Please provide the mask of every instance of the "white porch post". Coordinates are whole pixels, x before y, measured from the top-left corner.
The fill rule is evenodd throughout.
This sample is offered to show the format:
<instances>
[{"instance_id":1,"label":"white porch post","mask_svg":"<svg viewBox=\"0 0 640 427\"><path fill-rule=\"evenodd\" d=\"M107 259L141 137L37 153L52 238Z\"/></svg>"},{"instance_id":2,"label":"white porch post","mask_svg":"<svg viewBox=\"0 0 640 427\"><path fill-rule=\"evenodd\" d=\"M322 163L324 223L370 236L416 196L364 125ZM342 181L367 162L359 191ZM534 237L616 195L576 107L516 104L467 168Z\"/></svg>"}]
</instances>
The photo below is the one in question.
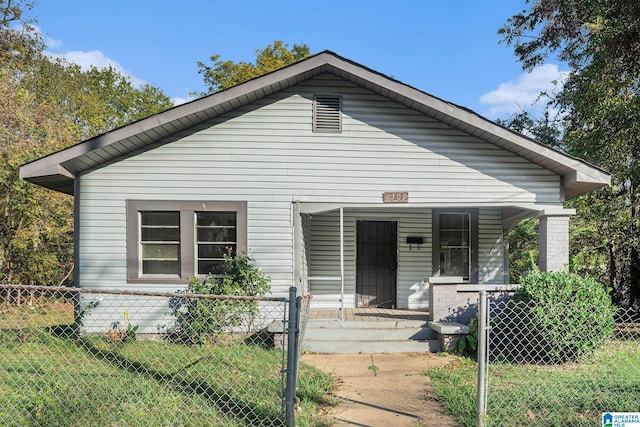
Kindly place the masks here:
<instances>
[{"instance_id":1,"label":"white porch post","mask_svg":"<svg viewBox=\"0 0 640 427\"><path fill-rule=\"evenodd\" d=\"M571 215L575 214L575 210L566 209L560 212L549 213L545 212L540 216L539 231L539 267L541 271L546 272L560 271L567 270L569 261L569 219Z\"/></svg>"},{"instance_id":2,"label":"white porch post","mask_svg":"<svg viewBox=\"0 0 640 427\"><path fill-rule=\"evenodd\" d=\"M341 294L341 307L340 316L342 323L344 320L344 266L344 221L343 210L342 206L339 210L340 224L340 272Z\"/></svg>"},{"instance_id":3,"label":"white porch post","mask_svg":"<svg viewBox=\"0 0 640 427\"><path fill-rule=\"evenodd\" d=\"M293 286L294 286L300 289L300 294L303 295L309 293L308 282L304 284L305 280L302 276L302 253L303 237L301 216L299 202L293 202L292 214L293 216L292 220L293 226L293 265L294 269L293 280Z\"/></svg>"}]
</instances>

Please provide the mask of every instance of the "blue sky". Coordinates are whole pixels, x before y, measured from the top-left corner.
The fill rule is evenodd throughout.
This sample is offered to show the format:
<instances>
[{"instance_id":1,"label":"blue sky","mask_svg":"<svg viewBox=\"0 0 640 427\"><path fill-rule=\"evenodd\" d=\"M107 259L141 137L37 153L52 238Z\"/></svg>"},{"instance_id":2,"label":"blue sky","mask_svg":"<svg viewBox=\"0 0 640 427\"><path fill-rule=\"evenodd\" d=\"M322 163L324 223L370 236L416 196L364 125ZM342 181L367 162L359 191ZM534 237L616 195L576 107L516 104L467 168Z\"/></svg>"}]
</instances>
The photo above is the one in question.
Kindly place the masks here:
<instances>
[{"instance_id":1,"label":"blue sky","mask_svg":"<svg viewBox=\"0 0 640 427\"><path fill-rule=\"evenodd\" d=\"M490 118L505 117L532 104L540 91L552 89L551 82L562 78L558 65L548 64L530 74L524 74L511 49L500 42L497 31L511 15L525 9L525 0L479 0L311 1L245 1L185 0L181 1L149 0L40 0L33 11L41 32L46 38L50 53L63 56L82 65L113 65L138 83L147 83L157 86L177 102L188 98L190 92L204 90L202 76L198 74L197 61L207 62L211 54L220 53L221 59L252 61L256 51L280 39L291 46L306 43L313 54L326 49L439 97L471 109Z\"/></svg>"}]
</instances>

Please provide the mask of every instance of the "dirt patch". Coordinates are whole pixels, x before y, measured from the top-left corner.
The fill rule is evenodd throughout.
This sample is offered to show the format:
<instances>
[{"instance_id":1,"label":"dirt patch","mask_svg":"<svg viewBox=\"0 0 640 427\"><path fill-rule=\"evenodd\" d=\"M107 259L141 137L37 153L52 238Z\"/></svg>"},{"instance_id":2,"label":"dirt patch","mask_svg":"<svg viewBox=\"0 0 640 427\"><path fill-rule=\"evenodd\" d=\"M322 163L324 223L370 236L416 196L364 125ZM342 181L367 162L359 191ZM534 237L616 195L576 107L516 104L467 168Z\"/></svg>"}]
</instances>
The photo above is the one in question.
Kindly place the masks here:
<instances>
[{"instance_id":1,"label":"dirt patch","mask_svg":"<svg viewBox=\"0 0 640 427\"><path fill-rule=\"evenodd\" d=\"M435 393L426 372L429 368L445 365L454 361L456 357L427 353L399 353L395 354L304 354L302 360L338 378L339 386L335 393L340 399L340 404L332 409L328 416L334 420L336 426L343 425L378 427L379 426L410 427L421 426L459 426L435 397Z\"/></svg>"}]
</instances>

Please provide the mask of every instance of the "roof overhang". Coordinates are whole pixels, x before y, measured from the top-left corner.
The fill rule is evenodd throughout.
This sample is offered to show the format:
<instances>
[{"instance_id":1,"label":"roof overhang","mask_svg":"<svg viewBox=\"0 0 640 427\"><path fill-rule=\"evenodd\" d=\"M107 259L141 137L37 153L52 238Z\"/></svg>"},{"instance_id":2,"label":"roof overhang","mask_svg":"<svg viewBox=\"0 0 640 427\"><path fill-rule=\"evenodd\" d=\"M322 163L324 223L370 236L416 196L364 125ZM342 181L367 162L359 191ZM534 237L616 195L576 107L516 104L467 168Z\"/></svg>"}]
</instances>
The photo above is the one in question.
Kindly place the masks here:
<instances>
[{"instance_id":1,"label":"roof overhang","mask_svg":"<svg viewBox=\"0 0 640 427\"><path fill-rule=\"evenodd\" d=\"M541 143L499 125L467 109L445 101L328 51L324 51L299 62L233 87L172 108L163 112L103 134L24 165L20 169L20 178L57 191L73 194L73 181L77 175L170 140L173 135L250 103L324 73L330 73L453 127L503 148L561 176L565 199L569 199L610 184L610 174L579 159L553 149Z\"/></svg>"}]
</instances>

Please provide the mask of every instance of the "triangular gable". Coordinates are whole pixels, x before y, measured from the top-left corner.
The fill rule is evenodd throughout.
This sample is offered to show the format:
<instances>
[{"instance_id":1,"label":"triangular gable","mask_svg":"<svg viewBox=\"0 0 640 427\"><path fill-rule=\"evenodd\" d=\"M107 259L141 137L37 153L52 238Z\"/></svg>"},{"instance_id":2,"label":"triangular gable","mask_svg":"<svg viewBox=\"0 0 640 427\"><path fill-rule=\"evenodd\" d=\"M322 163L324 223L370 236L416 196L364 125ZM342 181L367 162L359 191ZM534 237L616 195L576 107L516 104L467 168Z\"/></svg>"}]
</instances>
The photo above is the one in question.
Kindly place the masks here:
<instances>
[{"instance_id":1,"label":"triangular gable","mask_svg":"<svg viewBox=\"0 0 640 427\"><path fill-rule=\"evenodd\" d=\"M545 145L499 125L467 109L445 101L328 51L324 51L299 62L225 90L186 103L128 125L116 129L26 164L20 168L20 177L41 186L73 195L75 177L80 173L97 168L131 154L169 140L172 135L323 73L330 73L460 130L501 147L561 176L565 198L569 199L601 187L610 183L610 174L581 160L553 149Z\"/></svg>"}]
</instances>

